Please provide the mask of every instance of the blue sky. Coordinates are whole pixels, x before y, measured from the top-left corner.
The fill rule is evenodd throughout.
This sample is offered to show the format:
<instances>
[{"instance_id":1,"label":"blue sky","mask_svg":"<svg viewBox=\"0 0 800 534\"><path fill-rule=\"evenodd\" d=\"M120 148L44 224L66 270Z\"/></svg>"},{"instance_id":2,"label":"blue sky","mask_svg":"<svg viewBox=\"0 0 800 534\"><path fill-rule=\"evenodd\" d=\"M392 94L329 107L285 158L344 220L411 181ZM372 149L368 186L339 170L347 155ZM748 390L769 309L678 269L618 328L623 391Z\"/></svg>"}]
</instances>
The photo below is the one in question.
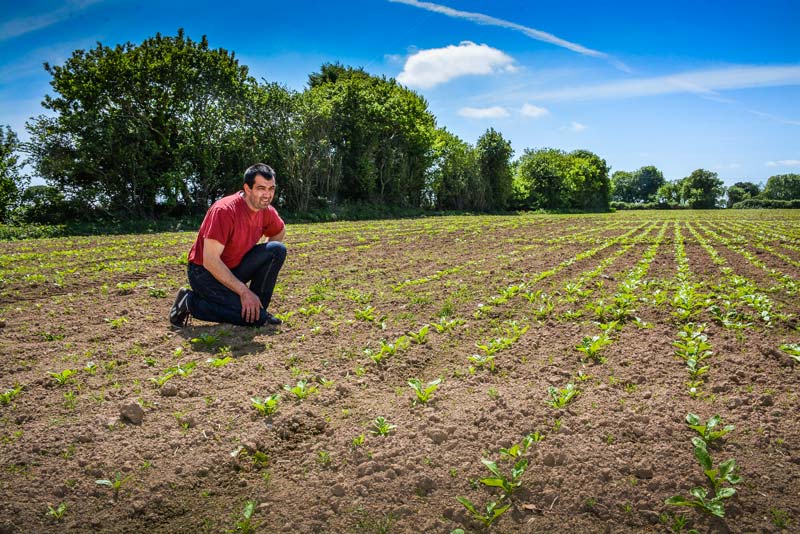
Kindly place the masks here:
<instances>
[{"instance_id":1,"label":"blue sky","mask_svg":"<svg viewBox=\"0 0 800 534\"><path fill-rule=\"evenodd\" d=\"M529 1L403 0L212 2L165 2L84 0L15 2L0 0L0 124L8 124L25 140L24 121L44 111L39 104L51 88L41 63L61 64L75 49L129 42L138 43L157 32L173 36L181 26L196 41L206 34L212 47L232 50L253 76L302 91L309 75L326 62L337 62L395 78L423 96L440 125L472 144L490 126L510 140L518 157L527 148L589 149L606 159L613 171L656 165L669 180L683 178L699 167L717 172L727 185L743 179L763 183L771 174L800 173L800 4L797 0L752 2L722 1Z\"/></svg>"}]
</instances>

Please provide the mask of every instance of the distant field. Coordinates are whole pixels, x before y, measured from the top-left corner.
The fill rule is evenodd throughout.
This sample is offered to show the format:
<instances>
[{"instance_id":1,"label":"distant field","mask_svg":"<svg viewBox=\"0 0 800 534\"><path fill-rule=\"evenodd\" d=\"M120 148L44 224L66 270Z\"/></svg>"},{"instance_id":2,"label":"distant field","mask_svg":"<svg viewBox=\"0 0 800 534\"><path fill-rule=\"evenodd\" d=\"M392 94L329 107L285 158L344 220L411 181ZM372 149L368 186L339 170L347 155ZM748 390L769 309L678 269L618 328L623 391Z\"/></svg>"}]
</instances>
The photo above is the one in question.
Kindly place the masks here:
<instances>
[{"instance_id":1,"label":"distant field","mask_svg":"<svg viewBox=\"0 0 800 534\"><path fill-rule=\"evenodd\" d=\"M492 532L666 532L682 516L700 531L777 532L800 523L800 401L797 394L800 375L800 211L622 212L613 214L452 217L288 226L288 255L270 311L284 318L282 327L250 329L195 321L186 329L172 329L166 317L177 288L186 283L185 262L194 232L0 242L0 460L0 532L222 532L245 531L243 512L253 503L252 523L258 532L473 532L483 528L457 497L473 502L482 516L494 501ZM735 475L717 485L716 495L736 494L706 505L725 516L719 519L694 508L665 505L665 500L702 486L709 502L716 493L697 459L687 413L706 423L715 414L734 429L705 447L713 467L735 458ZM418 399L408 380L426 383L442 378L427 402ZM136 402L144 410L140 425L120 417L121 408ZM494 462L500 476L493 475L482 459Z\"/></svg>"}]
</instances>

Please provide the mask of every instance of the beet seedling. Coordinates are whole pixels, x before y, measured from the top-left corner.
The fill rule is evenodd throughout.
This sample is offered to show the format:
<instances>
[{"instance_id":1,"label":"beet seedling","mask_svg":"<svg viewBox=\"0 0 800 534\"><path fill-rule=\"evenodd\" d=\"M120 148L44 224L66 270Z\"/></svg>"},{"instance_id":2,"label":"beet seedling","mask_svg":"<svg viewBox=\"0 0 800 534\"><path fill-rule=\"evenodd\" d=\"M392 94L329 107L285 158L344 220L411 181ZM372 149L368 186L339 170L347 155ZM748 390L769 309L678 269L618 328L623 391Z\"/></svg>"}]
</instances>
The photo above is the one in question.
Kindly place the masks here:
<instances>
[{"instance_id":1,"label":"beet seedling","mask_svg":"<svg viewBox=\"0 0 800 534\"><path fill-rule=\"evenodd\" d=\"M276 393L262 399L257 397L251 398L252 406L258 411L260 415L265 416L271 415L277 411L280 395Z\"/></svg>"},{"instance_id":2,"label":"beet seedling","mask_svg":"<svg viewBox=\"0 0 800 534\"><path fill-rule=\"evenodd\" d=\"M23 386L18 384L12 388L6 390L4 393L0 394L0 405L7 405L23 390Z\"/></svg>"},{"instance_id":3,"label":"beet seedling","mask_svg":"<svg viewBox=\"0 0 800 534\"><path fill-rule=\"evenodd\" d=\"M587 336L582 339L581 344L576 346L577 350L584 353L589 358L598 363L604 363L607 359L600 354L604 347L612 343L612 341L607 332L590 337Z\"/></svg>"},{"instance_id":4,"label":"beet seedling","mask_svg":"<svg viewBox=\"0 0 800 534\"><path fill-rule=\"evenodd\" d=\"M119 494L122 487L128 480L132 478L132 474L124 478L120 472L115 472L113 480L109 479L101 479L95 481L97 485L104 485L112 488L113 492L113 499L114 501L118 500Z\"/></svg>"},{"instance_id":5,"label":"beet seedling","mask_svg":"<svg viewBox=\"0 0 800 534\"><path fill-rule=\"evenodd\" d=\"M572 399L580 394L579 390L575 388L574 384L568 383L565 388L557 388L552 386L548 388L548 393L550 396L550 400L546 401L547 404L554 408L560 409L565 407Z\"/></svg>"},{"instance_id":6,"label":"beet seedling","mask_svg":"<svg viewBox=\"0 0 800 534\"><path fill-rule=\"evenodd\" d=\"M455 319L449 320L445 317L441 317L439 323L432 323L432 324L438 333L443 333L452 329L466 322L462 319Z\"/></svg>"},{"instance_id":7,"label":"beet seedling","mask_svg":"<svg viewBox=\"0 0 800 534\"><path fill-rule=\"evenodd\" d=\"M382 416L378 416L373 422L373 430L370 431L375 435L386 436L397 426L395 425L389 424L387 420Z\"/></svg>"},{"instance_id":8,"label":"beet seedling","mask_svg":"<svg viewBox=\"0 0 800 534\"><path fill-rule=\"evenodd\" d=\"M309 385L305 380L299 380L294 387L288 385L284 385L284 389L288 391L294 395L298 400L302 400L309 396L317 391L317 387L314 385Z\"/></svg>"},{"instance_id":9,"label":"beet seedling","mask_svg":"<svg viewBox=\"0 0 800 534\"><path fill-rule=\"evenodd\" d=\"M482 369L481 368L485 367L489 367L490 372L495 373L495 355L485 355L483 356L475 354L468 357L468 360L474 364L474 367L470 367L471 373L474 368Z\"/></svg>"},{"instance_id":10,"label":"beet seedling","mask_svg":"<svg viewBox=\"0 0 800 534\"><path fill-rule=\"evenodd\" d=\"M511 468L511 477L508 479L505 475L501 473L495 462L485 459L481 459L482 463L491 471L494 476L480 479L480 483L490 487L499 487L504 493L504 497L509 498L517 488L521 486L521 479L525 472L528 466L528 459L521 459Z\"/></svg>"},{"instance_id":11,"label":"beet seedling","mask_svg":"<svg viewBox=\"0 0 800 534\"><path fill-rule=\"evenodd\" d=\"M256 501L248 501L243 510L240 519L235 523L233 532L244 534L253 534L256 532L255 527L252 523L252 517L255 510Z\"/></svg>"},{"instance_id":12,"label":"beet seedling","mask_svg":"<svg viewBox=\"0 0 800 534\"><path fill-rule=\"evenodd\" d=\"M76 374L77 374L77 370L70 369L66 369L61 372L50 372L50 376L57 385L64 385L71 381L71 377Z\"/></svg>"},{"instance_id":13,"label":"beet seedling","mask_svg":"<svg viewBox=\"0 0 800 534\"><path fill-rule=\"evenodd\" d=\"M739 483L742 479L736 474L737 466L734 458L721 463L715 468L711 457L708 452L706 443L701 437L693 437L692 441L694 448L694 453L712 487L713 497L709 498L709 491L703 487L692 488L689 492L692 498L688 499L680 495L677 495L665 500L665 504L679 506L693 507L703 512L719 517L725 517L724 500L733 496L736 492L735 488L722 486L726 483L733 485Z\"/></svg>"},{"instance_id":14,"label":"beet seedling","mask_svg":"<svg viewBox=\"0 0 800 534\"><path fill-rule=\"evenodd\" d=\"M718 414L708 420L707 424L702 424L699 417L692 413L686 415L686 422L692 430L696 431L705 442L710 445L714 441L735 429L734 425L726 425L719 430L714 430L722 421L722 419Z\"/></svg>"},{"instance_id":15,"label":"beet seedling","mask_svg":"<svg viewBox=\"0 0 800 534\"><path fill-rule=\"evenodd\" d=\"M457 496L456 499L471 513L473 518L481 522L484 526L489 527L498 518L510 508L510 504L498 507L499 501L492 501L486 504L485 513L479 512L475 504L474 504L465 497Z\"/></svg>"},{"instance_id":16,"label":"beet seedling","mask_svg":"<svg viewBox=\"0 0 800 534\"><path fill-rule=\"evenodd\" d=\"M430 400L433 394L438 388L442 381L442 377L429 382L424 387L420 380L416 378L408 379L408 385L415 391L417 399L416 398L415 403L418 401L424 404Z\"/></svg>"},{"instance_id":17,"label":"beet seedling","mask_svg":"<svg viewBox=\"0 0 800 534\"><path fill-rule=\"evenodd\" d=\"M231 356L227 356L223 358L209 358L205 361L215 368L219 368L224 366L233 361L233 359Z\"/></svg>"},{"instance_id":18,"label":"beet seedling","mask_svg":"<svg viewBox=\"0 0 800 534\"><path fill-rule=\"evenodd\" d=\"M417 332L408 332L408 337L409 335L410 340L417 344L424 344L427 342L427 338L430 328L430 326L426 324Z\"/></svg>"},{"instance_id":19,"label":"beet seedling","mask_svg":"<svg viewBox=\"0 0 800 534\"><path fill-rule=\"evenodd\" d=\"M47 516L51 517L55 520L58 521L62 520L67 510L67 504L62 502L57 506L59 507L53 508L50 504L48 507Z\"/></svg>"},{"instance_id":20,"label":"beet seedling","mask_svg":"<svg viewBox=\"0 0 800 534\"><path fill-rule=\"evenodd\" d=\"M788 354L791 359L800 364L800 343L791 343L789 344L783 344L778 348Z\"/></svg>"}]
</instances>

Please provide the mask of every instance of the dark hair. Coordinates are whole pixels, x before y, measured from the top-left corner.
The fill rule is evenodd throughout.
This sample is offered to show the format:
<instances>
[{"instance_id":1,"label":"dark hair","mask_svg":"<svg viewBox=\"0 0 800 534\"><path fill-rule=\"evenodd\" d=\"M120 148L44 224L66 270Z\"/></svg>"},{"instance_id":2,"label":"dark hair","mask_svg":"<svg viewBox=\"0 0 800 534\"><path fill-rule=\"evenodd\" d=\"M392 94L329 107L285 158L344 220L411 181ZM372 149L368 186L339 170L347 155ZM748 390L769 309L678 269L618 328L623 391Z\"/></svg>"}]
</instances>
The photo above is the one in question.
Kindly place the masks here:
<instances>
[{"instance_id":1,"label":"dark hair","mask_svg":"<svg viewBox=\"0 0 800 534\"><path fill-rule=\"evenodd\" d=\"M275 179L275 171L268 165L262 163L258 163L248 167L244 174L244 182L251 189L254 185L256 176L260 175L265 179L269 181Z\"/></svg>"}]
</instances>

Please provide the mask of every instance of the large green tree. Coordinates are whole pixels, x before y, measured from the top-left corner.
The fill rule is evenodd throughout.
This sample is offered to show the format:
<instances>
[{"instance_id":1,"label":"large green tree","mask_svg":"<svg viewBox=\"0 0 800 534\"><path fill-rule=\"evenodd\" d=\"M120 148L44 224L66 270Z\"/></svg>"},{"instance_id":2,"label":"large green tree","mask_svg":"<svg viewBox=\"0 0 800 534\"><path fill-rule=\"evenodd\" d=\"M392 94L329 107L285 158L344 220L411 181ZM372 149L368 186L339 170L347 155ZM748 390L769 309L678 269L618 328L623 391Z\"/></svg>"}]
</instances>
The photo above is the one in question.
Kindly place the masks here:
<instances>
[{"instance_id":1,"label":"large green tree","mask_svg":"<svg viewBox=\"0 0 800 534\"><path fill-rule=\"evenodd\" d=\"M435 119L428 109L427 102L417 94L401 86L393 79L371 76L362 70L327 64L322 66L320 72L309 75L309 91L315 93L314 99L322 106L330 106L331 126L328 137L341 161L341 176L338 197L347 200L366 200L398 205L421 205L427 169L431 163Z\"/></svg>"},{"instance_id":2,"label":"large green tree","mask_svg":"<svg viewBox=\"0 0 800 534\"><path fill-rule=\"evenodd\" d=\"M434 159L430 171L429 186L432 197L432 204L438 209L449 210L483 209L486 205L489 192L485 182L481 178L477 153L472 146L443 128L435 131L433 155Z\"/></svg>"},{"instance_id":3,"label":"large green tree","mask_svg":"<svg viewBox=\"0 0 800 534\"><path fill-rule=\"evenodd\" d=\"M12 209L18 202L20 194L27 179L22 172L22 163L20 157L20 143L16 134L9 126L0 127L0 222L7 222Z\"/></svg>"},{"instance_id":4,"label":"large green tree","mask_svg":"<svg viewBox=\"0 0 800 534\"><path fill-rule=\"evenodd\" d=\"M565 188L565 178L567 170L567 157L565 152L557 149L544 148L542 149L526 149L518 162L514 179L514 196L521 207L532 209L558 209L566 207Z\"/></svg>"},{"instance_id":5,"label":"large green tree","mask_svg":"<svg viewBox=\"0 0 800 534\"><path fill-rule=\"evenodd\" d=\"M663 175L655 166L644 166L633 172L621 171L616 171L611 178L612 199L618 201L631 203L644 202L652 202L656 200L658 190L665 182Z\"/></svg>"},{"instance_id":6,"label":"large green tree","mask_svg":"<svg viewBox=\"0 0 800 534\"><path fill-rule=\"evenodd\" d=\"M761 191L759 185L752 182L738 182L727 188L727 198L728 198L726 206L729 208L737 203L748 199L757 197Z\"/></svg>"},{"instance_id":7,"label":"large green tree","mask_svg":"<svg viewBox=\"0 0 800 534\"><path fill-rule=\"evenodd\" d=\"M244 165L263 155L264 140L249 135L247 125L254 116L252 97L257 85L231 53L223 49L211 50L205 37L199 42L188 39L181 29L175 37L155 36L137 45L129 43L112 48L99 44L91 50L76 50L63 66L45 65L54 93L45 97L43 105L56 115L34 119L27 125L32 137L29 147L35 169L48 183L61 189L70 197L83 198L87 204L97 205L114 212L126 212L138 216L154 214L157 204L174 205L178 202L203 209L236 181Z\"/></svg>"},{"instance_id":8,"label":"large green tree","mask_svg":"<svg viewBox=\"0 0 800 534\"><path fill-rule=\"evenodd\" d=\"M724 193L724 184L716 173L702 169L697 169L681 181L681 193L682 201L689 207L693 209L703 209L714 208Z\"/></svg>"},{"instance_id":9,"label":"large green tree","mask_svg":"<svg viewBox=\"0 0 800 534\"><path fill-rule=\"evenodd\" d=\"M511 158L514 154L510 142L504 139L501 133L489 128L478 140L476 146L479 162L481 179L486 182L491 195L488 200L489 208L494 209L507 209L512 195L512 179Z\"/></svg>"},{"instance_id":10,"label":"large green tree","mask_svg":"<svg viewBox=\"0 0 800 534\"><path fill-rule=\"evenodd\" d=\"M577 150L568 154L566 164L568 169L565 180L567 199L567 207L573 209L597 211L607 211L609 207L610 195L610 188L609 169L605 160L588 150Z\"/></svg>"},{"instance_id":11,"label":"large green tree","mask_svg":"<svg viewBox=\"0 0 800 534\"><path fill-rule=\"evenodd\" d=\"M769 177L763 191L763 196L768 199L777 200L789 200L800 199L800 174L784 174Z\"/></svg>"}]
</instances>

